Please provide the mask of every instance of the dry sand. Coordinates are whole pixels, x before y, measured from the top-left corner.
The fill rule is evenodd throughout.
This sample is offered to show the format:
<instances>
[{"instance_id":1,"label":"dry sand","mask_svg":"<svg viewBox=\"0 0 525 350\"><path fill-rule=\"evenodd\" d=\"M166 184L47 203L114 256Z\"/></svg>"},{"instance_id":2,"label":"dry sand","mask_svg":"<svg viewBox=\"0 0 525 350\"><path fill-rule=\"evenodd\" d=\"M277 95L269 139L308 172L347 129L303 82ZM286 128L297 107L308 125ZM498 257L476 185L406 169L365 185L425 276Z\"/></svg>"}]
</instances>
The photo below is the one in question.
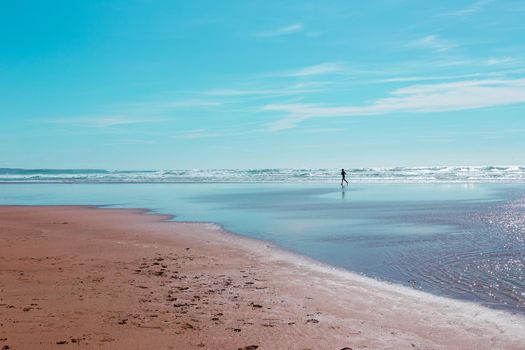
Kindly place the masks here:
<instances>
[{"instance_id":1,"label":"dry sand","mask_svg":"<svg viewBox=\"0 0 525 350\"><path fill-rule=\"evenodd\" d=\"M403 287L398 287L320 265L277 249L266 244L222 232L214 225L166 222L167 216L143 215L144 210L100 209L85 207L42 207L0 206L0 349L62 349L75 348L98 349L521 349L525 349L525 318L470 304L432 296Z\"/></svg>"}]
</instances>

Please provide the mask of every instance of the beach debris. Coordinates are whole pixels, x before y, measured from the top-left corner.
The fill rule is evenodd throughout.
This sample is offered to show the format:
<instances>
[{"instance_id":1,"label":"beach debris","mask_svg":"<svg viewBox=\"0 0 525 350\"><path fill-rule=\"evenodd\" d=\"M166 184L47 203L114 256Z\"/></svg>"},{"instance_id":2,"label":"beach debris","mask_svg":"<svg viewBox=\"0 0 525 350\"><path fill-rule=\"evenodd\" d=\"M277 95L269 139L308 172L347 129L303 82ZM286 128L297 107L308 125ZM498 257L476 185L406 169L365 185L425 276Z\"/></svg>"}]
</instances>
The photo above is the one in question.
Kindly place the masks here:
<instances>
[{"instance_id":1,"label":"beach debris","mask_svg":"<svg viewBox=\"0 0 525 350\"><path fill-rule=\"evenodd\" d=\"M349 347L345 347L340 350L353 350L353 349Z\"/></svg>"},{"instance_id":2,"label":"beach debris","mask_svg":"<svg viewBox=\"0 0 525 350\"><path fill-rule=\"evenodd\" d=\"M305 322L308 323L318 323L320 322L316 319L309 319Z\"/></svg>"},{"instance_id":3,"label":"beach debris","mask_svg":"<svg viewBox=\"0 0 525 350\"><path fill-rule=\"evenodd\" d=\"M1 349L2 350L10 350L11 349L8 345L4 345Z\"/></svg>"},{"instance_id":4,"label":"beach debris","mask_svg":"<svg viewBox=\"0 0 525 350\"><path fill-rule=\"evenodd\" d=\"M257 345L251 345L247 346L238 348L238 350L254 350L258 349L259 346Z\"/></svg>"},{"instance_id":5,"label":"beach debris","mask_svg":"<svg viewBox=\"0 0 525 350\"><path fill-rule=\"evenodd\" d=\"M186 323L182 325L181 328L184 329L195 329L195 328L192 324L188 323Z\"/></svg>"},{"instance_id":6,"label":"beach debris","mask_svg":"<svg viewBox=\"0 0 525 350\"><path fill-rule=\"evenodd\" d=\"M64 340L60 340L62 341L57 341L56 343L57 345L61 345L68 344L68 341Z\"/></svg>"},{"instance_id":7,"label":"beach debris","mask_svg":"<svg viewBox=\"0 0 525 350\"><path fill-rule=\"evenodd\" d=\"M197 304L183 303L177 303L173 304L173 307L178 308L185 308L196 305Z\"/></svg>"}]
</instances>

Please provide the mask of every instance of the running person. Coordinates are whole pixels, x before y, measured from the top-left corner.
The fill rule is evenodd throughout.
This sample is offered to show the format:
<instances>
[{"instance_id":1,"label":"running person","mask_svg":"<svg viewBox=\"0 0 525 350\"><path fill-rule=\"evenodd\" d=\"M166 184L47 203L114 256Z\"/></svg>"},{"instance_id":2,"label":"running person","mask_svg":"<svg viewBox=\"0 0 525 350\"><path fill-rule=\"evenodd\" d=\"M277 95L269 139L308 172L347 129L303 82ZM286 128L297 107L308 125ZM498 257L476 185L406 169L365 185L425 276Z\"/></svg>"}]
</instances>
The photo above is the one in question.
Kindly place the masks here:
<instances>
[{"instance_id":1,"label":"running person","mask_svg":"<svg viewBox=\"0 0 525 350\"><path fill-rule=\"evenodd\" d=\"M342 178L341 182L341 186L343 186L343 182L347 182L346 183L348 186L348 181L346 179L346 173L344 169L341 169L341 174Z\"/></svg>"}]
</instances>

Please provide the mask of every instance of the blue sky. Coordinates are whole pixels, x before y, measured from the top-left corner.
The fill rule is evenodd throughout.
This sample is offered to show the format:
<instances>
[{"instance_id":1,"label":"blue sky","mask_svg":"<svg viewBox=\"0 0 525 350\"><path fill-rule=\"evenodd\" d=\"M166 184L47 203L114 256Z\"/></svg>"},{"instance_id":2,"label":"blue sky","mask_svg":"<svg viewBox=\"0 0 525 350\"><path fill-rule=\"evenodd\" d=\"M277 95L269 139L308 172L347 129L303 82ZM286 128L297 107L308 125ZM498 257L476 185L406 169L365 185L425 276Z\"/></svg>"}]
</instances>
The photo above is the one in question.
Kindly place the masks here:
<instances>
[{"instance_id":1,"label":"blue sky","mask_svg":"<svg viewBox=\"0 0 525 350\"><path fill-rule=\"evenodd\" d=\"M19 1L0 1L0 167L144 169L302 167L360 167L450 165L525 165L525 4L519 0L418 1L402 0L366 1L164 1L142 0L110 1Z\"/></svg>"}]
</instances>

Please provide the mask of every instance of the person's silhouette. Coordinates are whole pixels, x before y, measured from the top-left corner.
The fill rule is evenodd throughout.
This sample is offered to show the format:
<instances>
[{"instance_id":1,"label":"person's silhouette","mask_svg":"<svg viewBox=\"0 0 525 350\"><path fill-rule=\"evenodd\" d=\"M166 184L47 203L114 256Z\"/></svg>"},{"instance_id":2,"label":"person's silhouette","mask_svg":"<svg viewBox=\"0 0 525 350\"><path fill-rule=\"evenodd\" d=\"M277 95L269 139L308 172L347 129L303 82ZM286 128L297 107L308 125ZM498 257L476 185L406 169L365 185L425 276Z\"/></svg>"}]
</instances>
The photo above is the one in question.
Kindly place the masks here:
<instances>
[{"instance_id":1,"label":"person's silhouette","mask_svg":"<svg viewBox=\"0 0 525 350\"><path fill-rule=\"evenodd\" d=\"M347 182L346 183L348 186L348 181L346 179L346 173L344 169L341 169L341 174L342 178L341 182L341 186L343 186L343 182Z\"/></svg>"}]
</instances>

